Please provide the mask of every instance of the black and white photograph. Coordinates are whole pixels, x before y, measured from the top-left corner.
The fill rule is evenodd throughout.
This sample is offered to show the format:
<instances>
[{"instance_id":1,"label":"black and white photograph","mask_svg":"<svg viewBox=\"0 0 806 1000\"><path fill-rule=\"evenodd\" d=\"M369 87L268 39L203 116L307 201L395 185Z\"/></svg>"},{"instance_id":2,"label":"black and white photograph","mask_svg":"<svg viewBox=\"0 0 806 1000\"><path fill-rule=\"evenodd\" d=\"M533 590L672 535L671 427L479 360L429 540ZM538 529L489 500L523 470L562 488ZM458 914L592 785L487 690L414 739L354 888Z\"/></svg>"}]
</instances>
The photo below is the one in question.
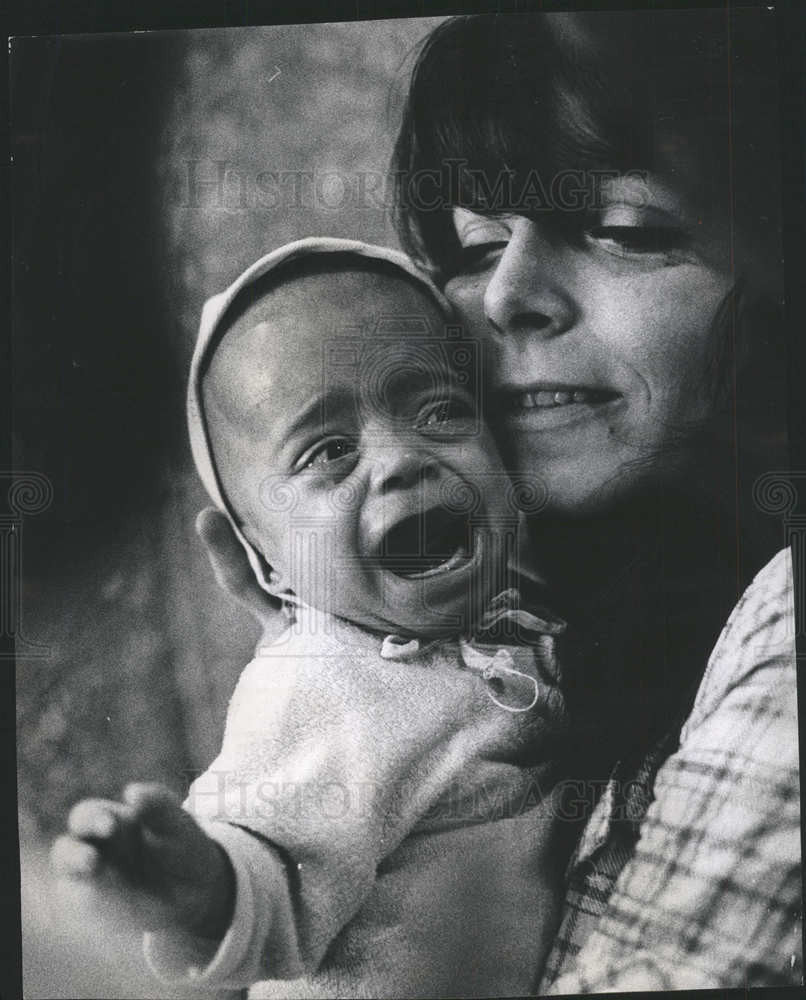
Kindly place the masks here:
<instances>
[{"instance_id":1,"label":"black and white photograph","mask_svg":"<svg viewBox=\"0 0 806 1000\"><path fill-rule=\"evenodd\" d=\"M803 990L803 894L797 667L806 649L806 454L797 410L803 375L791 233L805 190L792 200L791 136L806 123L790 120L792 36L775 5L575 4L473 12L355 10L316 18L254 14L241 22L131 23L126 30L16 31L9 39L12 455L2 479L3 630L15 657L3 657L15 708L15 815L23 998L472 998L782 987L781 997Z\"/></svg>"}]
</instances>

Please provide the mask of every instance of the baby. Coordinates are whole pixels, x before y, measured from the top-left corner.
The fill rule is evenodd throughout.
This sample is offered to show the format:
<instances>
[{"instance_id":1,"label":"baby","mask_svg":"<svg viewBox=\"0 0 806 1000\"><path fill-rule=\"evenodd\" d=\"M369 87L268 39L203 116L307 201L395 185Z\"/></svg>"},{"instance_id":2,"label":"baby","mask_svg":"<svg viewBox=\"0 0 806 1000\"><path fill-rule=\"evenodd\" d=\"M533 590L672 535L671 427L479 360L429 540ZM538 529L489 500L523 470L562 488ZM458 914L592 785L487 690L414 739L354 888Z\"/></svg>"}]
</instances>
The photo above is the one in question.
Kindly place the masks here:
<instances>
[{"instance_id":1,"label":"baby","mask_svg":"<svg viewBox=\"0 0 806 1000\"><path fill-rule=\"evenodd\" d=\"M307 239L266 255L205 307L189 381L189 425L195 461L212 500L229 516L260 583L284 605L289 627L245 668L231 700L221 754L191 787L184 807L161 785L129 785L121 803L97 800L78 803L53 853L59 872L94 898L123 897L145 931L148 961L165 981L193 981L201 988L249 988L253 997L456 996L522 995L534 992L559 916L568 828L552 801L567 723L554 647L564 624L522 606L512 573L520 518L511 487L478 406L472 345L453 334L448 306L434 286L401 253L344 240Z\"/></svg>"}]
</instances>

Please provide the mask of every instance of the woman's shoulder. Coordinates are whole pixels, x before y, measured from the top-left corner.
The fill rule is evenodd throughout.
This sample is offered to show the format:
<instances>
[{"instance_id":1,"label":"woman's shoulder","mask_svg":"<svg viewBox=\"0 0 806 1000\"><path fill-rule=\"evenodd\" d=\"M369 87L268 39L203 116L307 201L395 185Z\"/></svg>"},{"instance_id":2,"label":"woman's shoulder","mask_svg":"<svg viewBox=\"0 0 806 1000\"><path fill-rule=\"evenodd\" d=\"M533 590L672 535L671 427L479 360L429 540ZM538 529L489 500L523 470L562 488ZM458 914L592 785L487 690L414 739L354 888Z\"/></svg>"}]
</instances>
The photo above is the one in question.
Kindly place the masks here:
<instances>
[{"instance_id":1,"label":"woman's shoulder","mask_svg":"<svg viewBox=\"0 0 806 1000\"><path fill-rule=\"evenodd\" d=\"M757 574L742 595L730 615L709 658L691 713L681 732L681 743L690 731L723 705L729 696L733 703L746 703L747 709L772 700L789 704L794 713L796 700L794 584L791 551L787 548L779 551Z\"/></svg>"}]
</instances>

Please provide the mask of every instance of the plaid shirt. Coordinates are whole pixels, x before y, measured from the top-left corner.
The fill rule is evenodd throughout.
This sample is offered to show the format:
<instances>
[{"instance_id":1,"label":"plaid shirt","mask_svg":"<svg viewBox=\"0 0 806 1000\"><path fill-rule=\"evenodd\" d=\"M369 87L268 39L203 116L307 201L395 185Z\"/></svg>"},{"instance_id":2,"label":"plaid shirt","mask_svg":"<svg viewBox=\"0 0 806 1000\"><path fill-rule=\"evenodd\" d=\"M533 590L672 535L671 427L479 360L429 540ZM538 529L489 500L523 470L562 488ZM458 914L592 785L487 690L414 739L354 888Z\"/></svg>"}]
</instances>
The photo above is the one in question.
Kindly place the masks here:
<instances>
[{"instance_id":1,"label":"plaid shirt","mask_svg":"<svg viewBox=\"0 0 806 1000\"><path fill-rule=\"evenodd\" d=\"M784 549L759 573L733 611L710 658L692 710L677 738L671 733L655 747L635 773L618 764L591 815L568 866L565 914L544 972L540 992L568 994L629 990L741 987L802 984L802 898L794 609L791 557Z\"/></svg>"}]
</instances>

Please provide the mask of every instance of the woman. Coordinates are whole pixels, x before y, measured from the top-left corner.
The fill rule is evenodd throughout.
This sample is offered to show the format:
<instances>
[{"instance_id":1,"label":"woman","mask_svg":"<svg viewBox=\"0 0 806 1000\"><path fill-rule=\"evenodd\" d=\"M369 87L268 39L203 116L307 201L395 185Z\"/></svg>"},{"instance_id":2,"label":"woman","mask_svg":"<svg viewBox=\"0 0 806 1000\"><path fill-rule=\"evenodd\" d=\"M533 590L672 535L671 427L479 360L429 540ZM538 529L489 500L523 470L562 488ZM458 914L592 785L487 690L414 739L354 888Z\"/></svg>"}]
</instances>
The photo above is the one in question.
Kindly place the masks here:
<instances>
[{"instance_id":1,"label":"woman","mask_svg":"<svg viewBox=\"0 0 806 1000\"><path fill-rule=\"evenodd\" d=\"M791 567L780 547L780 527L750 502L759 473L785 468L784 392L776 303L781 298L775 223L768 220L775 134L768 135L771 74L763 59L771 28L760 11L689 13L510 16L453 18L430 35L416 65L395 156L401 241L436 276L471 334L485 342L492 418L512 469L543 477L548 502L531 524L531 541L554 606L568 619L574 642L566 684L576 720L577 814L588 820L568 870L566 906L540 992L764 985L800 982L800 851ZM198 523L222 585L266 618L239 551L218 516L206 511Z\"/></svg>"}]
</instances>

